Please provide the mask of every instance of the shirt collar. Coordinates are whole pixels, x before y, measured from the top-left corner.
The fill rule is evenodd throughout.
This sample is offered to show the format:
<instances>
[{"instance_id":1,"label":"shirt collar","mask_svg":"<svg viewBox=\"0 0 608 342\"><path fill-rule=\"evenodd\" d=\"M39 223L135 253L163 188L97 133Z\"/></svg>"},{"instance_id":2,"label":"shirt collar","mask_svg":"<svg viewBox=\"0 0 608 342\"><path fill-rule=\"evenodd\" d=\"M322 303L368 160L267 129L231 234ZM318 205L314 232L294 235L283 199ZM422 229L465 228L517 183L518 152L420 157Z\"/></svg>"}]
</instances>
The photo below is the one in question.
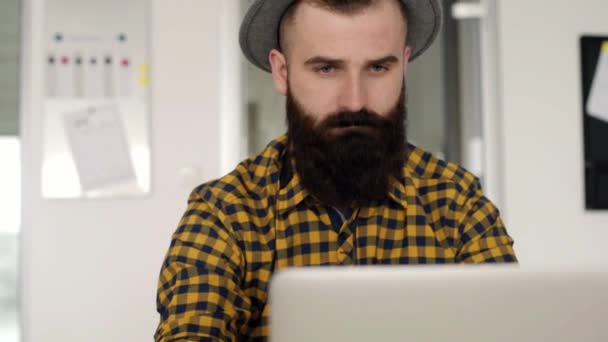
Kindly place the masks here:
<instances>
[{"instance_id":1,"label":"shirt collar","mask_svg":"<svg viewBox=\"0 0 608 342\"><path fill-rule=\"evenodd\" d=\"M391 185L388 194L391 199L398 204L402 206L404 210L407 206L408 198L406 189L407 179L402 171L399 178L391 178Z\"/></svg>"},{"instance_id":2,"label":"shirt collar","mask_svg":"<svg viewBox=\"0 0 608 342\"><path fill-rule=\"evenodd\" d=\"M295 168L295 160L293 159L288 151L288 147L286 147L281 158L281 168L280 187L277 200L277 208L279 213L290 210L294 208L303 201L310 197L310 193L305 189Z\"/></svg>"}]
</instances>

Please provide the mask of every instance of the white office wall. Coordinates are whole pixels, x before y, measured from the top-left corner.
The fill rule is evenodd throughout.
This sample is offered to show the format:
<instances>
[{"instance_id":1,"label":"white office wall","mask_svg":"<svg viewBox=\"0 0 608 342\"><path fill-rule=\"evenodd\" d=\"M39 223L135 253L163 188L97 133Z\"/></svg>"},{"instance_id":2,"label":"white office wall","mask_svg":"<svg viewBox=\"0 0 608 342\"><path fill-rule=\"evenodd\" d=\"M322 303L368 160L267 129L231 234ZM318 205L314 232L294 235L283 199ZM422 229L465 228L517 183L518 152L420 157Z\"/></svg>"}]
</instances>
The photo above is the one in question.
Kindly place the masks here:
<instances>
[{"instance_id":1,"label":"white office wall","mask_svg":"<svg viewBox=\"0 0 608 342\"><path fill-rule=\"evenodd\" d=\"M22 103L23 189L23 208L21 286L24 337L26 342L105 341L151 341L158 319L155 308L156 283L162 260L194 182L201 182L219 176L222 157L220 139L222 110L239 110L232 107L222 106L221 99L235 81L230 81L220 88L223 63L239 59L226 50L225 40L238 38L219 34L222 20L231 17L230 6L221 5L225 0L151 0L151 110L152 194L145 199L99 200L48 200L41 198L40 176L42 143L42 92L45 53L42 21L44 10L44 0L26 0L25 5ZM239 50L233 49L232 54L240 54ZM224 150L236 150L234 146Z\"/></svg>"},{"instance_id":2,"label":"white office wall","mask_svg":"<svg viewBox=\"0 0 608 342\"><path fill-rule=\"evenodd\" d=\"M585 33L608 35L608 0L499 0L499 60L501 80L497 86L501 89L500 101L503 105L502 116L502 135L504 146L504 212L509 231L515 238L517 252L523 265L545 265L549 264L578 266L588 264L608 265L608 212L586 212L584 208L584 193L582 97L578 38Z\"/></svg>"}]
</instances>

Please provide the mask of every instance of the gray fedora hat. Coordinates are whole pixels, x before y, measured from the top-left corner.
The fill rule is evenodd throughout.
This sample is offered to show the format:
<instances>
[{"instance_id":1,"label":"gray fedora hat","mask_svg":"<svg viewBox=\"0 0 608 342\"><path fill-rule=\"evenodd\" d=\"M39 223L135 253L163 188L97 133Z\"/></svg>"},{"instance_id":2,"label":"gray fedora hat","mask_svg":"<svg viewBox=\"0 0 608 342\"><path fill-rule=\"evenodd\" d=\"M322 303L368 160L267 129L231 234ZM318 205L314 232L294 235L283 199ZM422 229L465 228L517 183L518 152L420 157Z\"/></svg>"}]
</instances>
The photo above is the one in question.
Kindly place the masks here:
<instances>
[{"instance_id":1,"label":"gray fedora hat","mask_svg":"<svg viewBox=\"0 0 608 342\"><path fill-rule=\"evenodd\" d=\"M266 71L270 71L270 65L268 59L269 52L273 49L279 49L279 26L283 15L296 0L255 0L246 14L241 25L239 39L241 48L244 54L251 63ZM433 42L440 30L442 23L443 13L441 4L439 0L400 0L406 5L408 16L408 43L412 50L410 61L421 55Z\"/></svg>"}]
</instances>

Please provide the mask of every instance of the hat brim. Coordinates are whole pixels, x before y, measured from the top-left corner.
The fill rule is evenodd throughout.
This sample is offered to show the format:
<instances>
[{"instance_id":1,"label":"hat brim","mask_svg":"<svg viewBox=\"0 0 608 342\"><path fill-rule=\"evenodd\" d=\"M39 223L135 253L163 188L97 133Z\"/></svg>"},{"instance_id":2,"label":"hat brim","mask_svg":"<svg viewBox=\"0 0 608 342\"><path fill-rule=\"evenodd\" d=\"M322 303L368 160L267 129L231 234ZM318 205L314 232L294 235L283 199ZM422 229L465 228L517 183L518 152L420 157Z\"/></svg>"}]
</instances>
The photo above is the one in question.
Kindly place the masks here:
<instances>
[{"instance_id":1,"label":"hat brim","mask_svg":"<svg viewBox=\"0 0 608 342\"><path fill-rule=\"evenodd\" d=\"M279 49L278 32L282 16L295 0L256 0L246 14L241 25L239 37L240 46L244 54L249 61L263 70L270 72L271 68L268 59L269 52L273 49ZM406 5L408 16L408 45L412 48L411 61L420 56L430 46L437 36L441 28L443 17L441 3L437 0L400 0Z\"/></svg>"}]
</instances>

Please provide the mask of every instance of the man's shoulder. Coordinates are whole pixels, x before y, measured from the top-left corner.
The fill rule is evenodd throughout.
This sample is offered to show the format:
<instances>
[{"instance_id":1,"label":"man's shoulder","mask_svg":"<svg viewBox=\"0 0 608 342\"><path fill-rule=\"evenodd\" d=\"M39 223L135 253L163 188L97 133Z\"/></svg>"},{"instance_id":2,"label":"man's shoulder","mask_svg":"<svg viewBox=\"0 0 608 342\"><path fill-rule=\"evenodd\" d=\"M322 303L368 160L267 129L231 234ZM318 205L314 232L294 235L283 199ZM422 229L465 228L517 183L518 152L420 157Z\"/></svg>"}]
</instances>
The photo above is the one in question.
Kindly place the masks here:
<instances>
[{"instance_id":1,"label":"man's shoulder","mask_svg":"<svg viewBox=\"0 0 608 342\"><path fill-rule=\"evenodd\" d=\"M404 169L405 177L409 178L417 188L421 188L432 187L438 190L444 189L446 186L454 189L459 192L467 192L479 190L480 186L478 178L472 173L456 163L448 162L417 146L410 144L408 146L408 157L406 161Z\"/></svg>"},{"instance_id":2,"label":"man's shoulder","mask_svg":"<svg viewBox=\"0 0 608 342\"><path fill-rule=\"evenodd\" d=\"M196 187L193 191L193 195L206 202L215 206L244 205L246 204L250 206L253 202L266 200L278 191L281 162L281 157L284 151L286 143L286 136L281 136L268 144L259 154L246 159L241 162L229 173L217 179L202 184Z\"/></svg>"}]
</instances>

